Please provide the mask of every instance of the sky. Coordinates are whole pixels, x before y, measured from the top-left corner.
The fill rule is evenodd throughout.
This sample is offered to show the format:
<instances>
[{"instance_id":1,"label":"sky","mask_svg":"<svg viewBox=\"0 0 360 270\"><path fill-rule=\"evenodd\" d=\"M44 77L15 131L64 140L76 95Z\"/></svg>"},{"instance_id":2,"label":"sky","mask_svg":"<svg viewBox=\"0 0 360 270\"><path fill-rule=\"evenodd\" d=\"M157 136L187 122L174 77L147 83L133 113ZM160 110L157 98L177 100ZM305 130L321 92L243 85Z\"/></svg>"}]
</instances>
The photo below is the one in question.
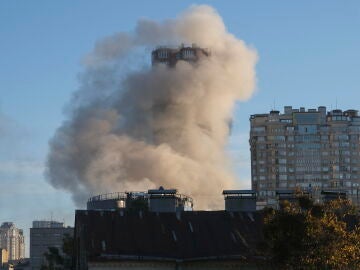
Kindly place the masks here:
<instances>
[{"instance_id":1,"label":"sky","mask_svg":"<svg viewBox=\"0 0 360 270\"><path fill-rule=\"evenodd\" d=\"M34 1L2 0L0 5L0 222L12 221L28 235L33 220L48 219L63 221L68 225L73 226L75 207L68 194L49 185L44 176L44 172L49 140L65 118L64 114L73 92L77 90L79 85L78 77L83 68L81 63L85 55L92 50L97 40L121 31L133 31L138 18L148 18L159 21L174 17L193 4L207 4L215 8L222 17L229 31L257 50L260 58L256 68L257 76L257 89L251 99L237 104L234 112L233 127L227 150L232 159L240 188L250 188L250 155L248 142L249 115L259 113L265 113L274 108L280 110L285 106L313 108L323 105L333 109L360 109L360 1L258 1L209 1L197 2L184 0L172 1L120 1L114 0L96 1L90 0Z\"/></svg>"}]
</instances>

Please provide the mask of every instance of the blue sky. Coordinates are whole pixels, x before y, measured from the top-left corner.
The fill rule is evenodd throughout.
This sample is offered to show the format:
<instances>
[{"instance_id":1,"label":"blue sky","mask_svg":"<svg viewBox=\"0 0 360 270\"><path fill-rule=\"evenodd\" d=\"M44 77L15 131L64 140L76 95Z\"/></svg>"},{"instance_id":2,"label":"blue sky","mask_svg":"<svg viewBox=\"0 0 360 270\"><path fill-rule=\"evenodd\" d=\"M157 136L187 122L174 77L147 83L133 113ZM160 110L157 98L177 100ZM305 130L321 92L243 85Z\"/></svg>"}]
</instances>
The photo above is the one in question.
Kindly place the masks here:
<instances>
[{"instance_id":1,"label":"blue sky","mask_svg":"<svg viewBox=\"0 0 360 270\"><path fill-rule=\"evenodd\" d=\"M33 219L53 219L65 220L71 226L73 221L74 207L68 194L54 189L44 180L43 172L49 140L64 118L64 108L78 86L77 75L82 70L81 60L93 47L96 40L120 31L131 31L139 18L144 17L159 20L173 17L192 4L208 4L217 9L229 31L257 50L260 56L257 71L258 84L256 94L248 101L237 104L234 116L234 129L229 141L228 151L233 158L240 185L250 187L250 168L248 139L249 123L248 119L250 114L268 112L274 105L279 110L285 105L312 107L324 105L330 109L335 107L360 109L360 1L205 1L201 2L185 1L93 1L89 0L69 1L29 1L5 0L0 2L0 208L0 222L13 221L27 233Z\"/></svg>"}]
</instances>

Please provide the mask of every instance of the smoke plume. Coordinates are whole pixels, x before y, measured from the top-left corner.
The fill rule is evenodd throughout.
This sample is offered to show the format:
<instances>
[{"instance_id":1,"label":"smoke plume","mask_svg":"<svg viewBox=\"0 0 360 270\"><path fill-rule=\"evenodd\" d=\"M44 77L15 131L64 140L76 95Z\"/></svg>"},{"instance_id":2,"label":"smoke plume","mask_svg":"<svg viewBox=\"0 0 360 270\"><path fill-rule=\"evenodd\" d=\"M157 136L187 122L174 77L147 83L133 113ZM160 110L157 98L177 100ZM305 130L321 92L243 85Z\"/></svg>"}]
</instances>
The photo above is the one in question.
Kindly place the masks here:
<instances>
[{"instance_id":1,"label":"smoke plume","mask_svg":"<svg viewBox=\"0 0 360 270\"><path fill-rule=\"evenodd\" d=\"M116 191L144 190L161 186L168 188L177 188L180 192L194 197L196 208L216 208L221 201L217 200L223 189L234 188L234 179L224 150L229 132L229 126L235 101L248 99L252 95L255 84L255 66L257 59L257 53L227 31L221 18L215 10L208 6L193 6L175 18L160 22L144 19L139 21L134 31L130 33L117 33L98 42L93 51L84 58L85 70L80 77L80 88L74 95L69 108L68 118L56 132L50 143L50 151L48 157L47 178L54 187L64 189L72 193L74 201L79 205L83 204L90 195ZM196 43L199 47L211 49L211 56L202 58L195 64L180 60L174 69L163 65L149 66L150 50L158 45L178 45L182 43L189 44Z\"/></svg>"}]
</instances>

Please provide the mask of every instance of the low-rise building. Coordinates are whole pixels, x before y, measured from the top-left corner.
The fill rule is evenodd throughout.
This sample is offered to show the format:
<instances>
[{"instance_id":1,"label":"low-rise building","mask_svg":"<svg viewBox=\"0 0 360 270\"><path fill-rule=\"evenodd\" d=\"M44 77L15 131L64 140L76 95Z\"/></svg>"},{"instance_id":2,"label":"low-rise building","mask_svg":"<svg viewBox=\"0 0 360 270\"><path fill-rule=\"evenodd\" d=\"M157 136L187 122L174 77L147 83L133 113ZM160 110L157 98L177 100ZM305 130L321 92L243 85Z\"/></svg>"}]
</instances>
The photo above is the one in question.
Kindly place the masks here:
<instances>
[{"instance_id":1,"label":"low-rise building","mask_svg":"<svg viewBox=\"0 0 360 270\"><path fill-rule=\"evenodd\" d=\"M257 252L257 245L262 239L262 214L256 211L256 197L254 192L241 190L224 190L225 202L225 211L186 211L184 207L174 208L174 197L177 193L173 190L160 190L149 190L149 207L142 210L124 207L120 208L77 210L75 217L75 270L126 269L215 269L219 270L232 268L237 269L256 269L265 262ZM151 206L153 198L156 203Z\"/></svg>"},{"instance_id":2,"label":"low-rise building","mask_svg":"<svg viewBox=\"0 0 360 270\"><path fill-rule=\"evenodd\" d=\"M262 238L262 217L260 213L250 212L209 211L159 212L140 212L122 210L114 211L76 210L75 232L76 270L123 269L200 269L228 269L228 267L243 267L240 269L251 269L262 262L256 251L257 244Z\"/></svg>"},{"instance_id":3,"label":"low-rise building","mask_svg":"<svg viewBox=\"0 0 360 270\"><path fill-rule=\"evenodd\" d=\"M48 247L53 247L57 248L62 253L63 240L66 235L73 236L74 228L70 227L65 227L64 224L65 223L53 221L34 221L33 226L30 230L30 262L32 270L39 270L44 263L44 253L48 252Z\"/></svg>"}]
</instances>

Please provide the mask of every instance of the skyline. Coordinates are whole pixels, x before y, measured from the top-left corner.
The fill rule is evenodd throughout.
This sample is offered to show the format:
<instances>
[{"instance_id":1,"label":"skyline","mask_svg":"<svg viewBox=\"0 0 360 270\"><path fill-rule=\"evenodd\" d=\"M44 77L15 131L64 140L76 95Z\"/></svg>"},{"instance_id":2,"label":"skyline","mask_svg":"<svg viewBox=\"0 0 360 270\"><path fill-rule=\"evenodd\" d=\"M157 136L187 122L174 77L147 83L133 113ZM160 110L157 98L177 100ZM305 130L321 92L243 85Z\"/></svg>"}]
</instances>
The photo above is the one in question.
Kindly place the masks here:
<instances>
[{"instance_id":1,"label":"skyline","mask_svg":"<svg viewBox=\"0 0 360 270\"><path fill-rule=\"evenodd\" d=\"M2 76L0 83L1 94L0 103L1 138L0 167L0 221L14 221L17 226L24 229L27 236L32 220L48 218L54 213L54 219L63 219L71 226L74 207L69 195L53 188L47 183L43 175L44 163L48 150L48 141L65 118L63 114L72 94L79 86L77 76L82 69L80 62L98 40L119 31L131 31L139 17L147 17L157 20L174 17L194 2L188 1L176 2L170 5L158 0L158 7L143 1L141 11L136 6L137 2L124 7L115 1L109 1L106 6L95 2L88 4L83 1L71 5L66 1L49 5L44 1L36 5L9 1L0 3L0 31L3 41L0 45L0 58L5 60L0 69ZM356 32L360 25L359 13L360 5L354 1L346 4L339 2L330 3L323 1L304 5L281 2L274 4L255 2L242 2L235 5L225 4L218 1L206 1L218 11L229 31L256 49L259 55L257 67L257 91L249 101L238 103L234 113L234 125L227 149L232 157L240 184L245 188L250 186L250 154L248 142L249 114L265 113L274 107L280 110L286 105L310 108L325 105L330 110L332 106L344 109L360 109L356 101L360 96L358 91L360 79L357 74L360 69L359 37ZM25 204L28 208L20 207Z\"/></svg>"}]
</instances>

